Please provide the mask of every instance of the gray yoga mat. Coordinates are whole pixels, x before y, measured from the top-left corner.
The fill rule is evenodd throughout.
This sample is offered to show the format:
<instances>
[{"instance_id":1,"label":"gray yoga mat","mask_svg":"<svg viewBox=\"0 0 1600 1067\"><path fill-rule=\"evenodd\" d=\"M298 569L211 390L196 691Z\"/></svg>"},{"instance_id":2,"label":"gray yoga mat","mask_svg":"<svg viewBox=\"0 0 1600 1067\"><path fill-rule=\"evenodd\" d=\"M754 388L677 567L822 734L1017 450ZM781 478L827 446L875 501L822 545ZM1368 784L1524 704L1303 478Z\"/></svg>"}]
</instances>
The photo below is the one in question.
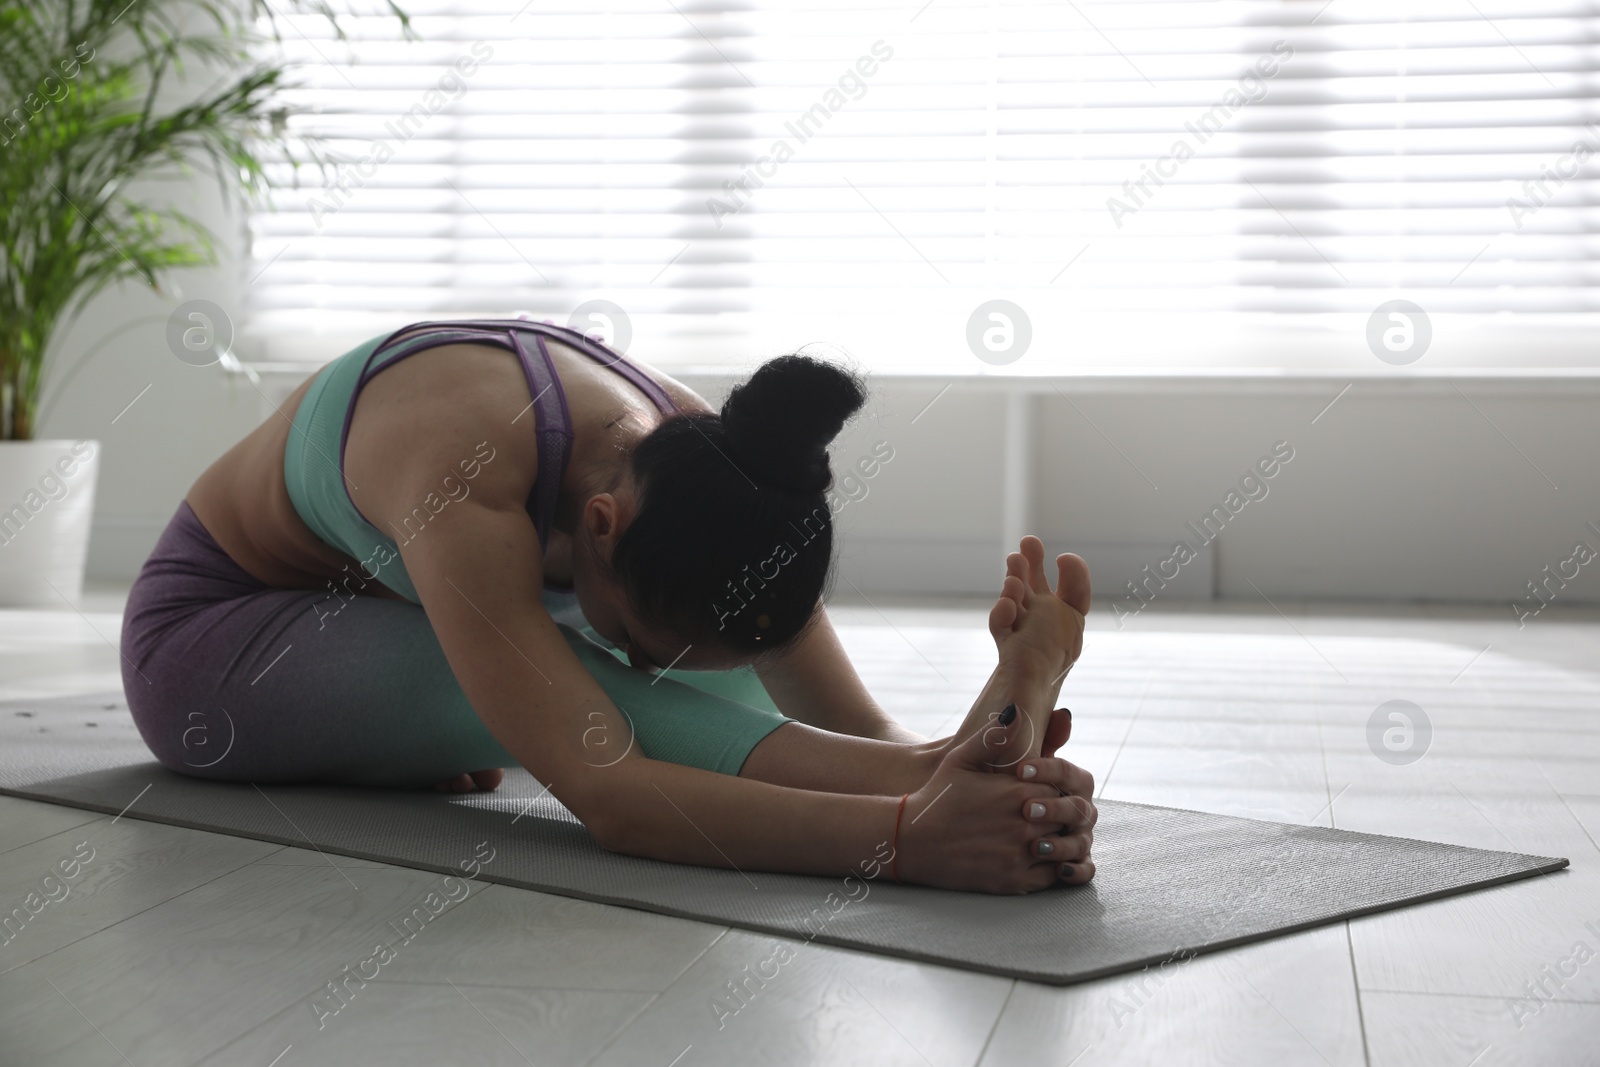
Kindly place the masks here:
<instances>
[{"instance_id":1,"label":"gray yoga mat","mask_svg":"<svg viewBox=\"0 0 1600 1067\"><path fill-rule=\"evenodd\" d=\"M449 795L420 791L211 783L169 772L150 759L118 692L0 704L0 793L450 874L485 839L496 851L480 879L805 940L1054 984L1078 982L1564 868L1567 860L1103 800L1095 844L1098 877L1088 885L1001 898L874 881L720 870L615 855L599 848L575 818L519 768L492 794Z\"/></svg>"}]
</instances>

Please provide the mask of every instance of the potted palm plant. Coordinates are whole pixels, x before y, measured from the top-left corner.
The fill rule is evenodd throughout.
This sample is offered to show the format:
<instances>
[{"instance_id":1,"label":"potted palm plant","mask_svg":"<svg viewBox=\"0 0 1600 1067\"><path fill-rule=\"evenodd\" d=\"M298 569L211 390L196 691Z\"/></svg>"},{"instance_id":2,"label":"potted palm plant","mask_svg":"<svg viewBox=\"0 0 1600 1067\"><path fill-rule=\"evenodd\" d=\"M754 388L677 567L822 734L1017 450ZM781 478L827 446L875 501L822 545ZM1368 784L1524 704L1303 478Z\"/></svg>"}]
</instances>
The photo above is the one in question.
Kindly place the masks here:
<instances>
[{"instance_id":1,"label":"potted palm plant","mask_svg":"<svg viewBox=\"0 0 1600 1067\"><path fill-rule=\"evenodd\" d=\"M0 311L0 605L60 605L81 595L99 453L98 441L35 440L41 377L60 327L106 287L131 280L158 291L168 271L216 262L213 234L181 208L156 201L142 180L209 172L232 204L264 201L268 161L325 164L313 141L293 137L277 91L287 83L288 63L267 61L264 46L279 38L276 16L263 0L0 0ZM326 19L342 37L338 16L320 0L294 0L293 6ZM406 14L389 2L387 10L409 35Z\"/></svg>"}]
</instances>

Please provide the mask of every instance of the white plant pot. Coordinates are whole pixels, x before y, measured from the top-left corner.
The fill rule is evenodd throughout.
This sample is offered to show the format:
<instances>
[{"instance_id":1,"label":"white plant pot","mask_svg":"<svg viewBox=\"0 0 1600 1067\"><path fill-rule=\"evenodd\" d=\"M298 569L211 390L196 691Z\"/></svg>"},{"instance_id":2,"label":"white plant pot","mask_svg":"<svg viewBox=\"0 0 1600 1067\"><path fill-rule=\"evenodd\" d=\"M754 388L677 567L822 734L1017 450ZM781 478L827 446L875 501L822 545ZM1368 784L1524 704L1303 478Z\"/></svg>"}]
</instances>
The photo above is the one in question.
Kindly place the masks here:
<instances>
[{"instance_id":1,"label":"white plant pot","mask_svg":"<svg viewBox=\"0 0 1600 1067\"><path fill-rule=\"evenodd\" d=\"M97 478L100 447L99 441L36 440L32 441L0 441L0 606L70 608L81 596Z\"/></svg>"}]
</instances>

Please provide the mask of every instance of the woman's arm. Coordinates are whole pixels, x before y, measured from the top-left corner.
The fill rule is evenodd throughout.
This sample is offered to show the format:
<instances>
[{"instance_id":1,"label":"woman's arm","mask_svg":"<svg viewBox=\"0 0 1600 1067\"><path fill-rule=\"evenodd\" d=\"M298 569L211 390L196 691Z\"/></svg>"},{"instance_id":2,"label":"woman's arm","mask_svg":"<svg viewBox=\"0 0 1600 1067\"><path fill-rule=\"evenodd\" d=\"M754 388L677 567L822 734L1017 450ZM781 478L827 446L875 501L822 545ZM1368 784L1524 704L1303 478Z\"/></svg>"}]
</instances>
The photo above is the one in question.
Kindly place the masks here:
<instances>
[{"instance_id":1,"label":"woman's arm","mask_svg":"<svg viewBox=\"0 0 1600 1067\"><path fill-rule=\"evenodd\" d=\"M840 874L854 871L893 839L899 802L897 795L850 795L793 788L649 759L635 749L608 767L588 763L582 735L598 725L624 737L627 723L575 656L536 596L541 580L537 535L521 507L491 507L475 496L439 513L423 534L401 546L403 558L449 662L472 706L504 747L579 818L604 848L652 858L747 870ZM923 790L942 780L951 791L921 828L939 826L942 832L919 839L915 877L926 884L1018 893L1053 883L1057 873L1028 853L1029 841L1057 829L1020 818L1024 801L1056 795L1053 788L972 770L947 758Z\"/></svg>"},{"instance_id":2,"label":"woman's arm","mask_svg":"<svg viewBox=\"0 0 1600 1067\"><path fill-rule=\"evenodd\" d=\"M814 621L792 646L781 654L756 661L756 673L779 710L788 717L832 733L904 744L925 743L926 739L894 721L872 698L848 657L822 605L818 604Z\"/></svg>"},{"instance_id":3,"label":"woman's arm","mask_svg":"<svg viewBox=\"0 0 1600 1067\"><path fill-rule=\"evenodd\" d=\"M1010 699L1026 707L1029 721L1023 731L1036 754L1065 673L1021 689L999 669L992 674L964 722L952 736L930 742L895 722L871 697L844 650L823 607L819 604L814 623L789 651L757 663L757 675L784 715L834 733L925 746L941 752L969 736ZM1082 558L1069 553L1058 556L1059 586L1052 591L1045 576L1043 543L1029 535L1007 559L1006 595L1020 602L1026 588L1039 597L1055 596L1072 613L1063 636L1066 668L1075 662L1081 648L1083 617L1090 609L1089 572ZM991 634L999 641L1011 623L997 630L995 618L991 618Z\"/></svg>"},{"instance_id":4,"label":"woman's arm","mask_svg":"<svg viewBox=\"0 0 1600 1067\"><path fill-rule=\"evenodd\" d=\"M740 776L789 787L838 793L898 796L918 789L932 777L945 751L945 742L902 743L835 733L797 721L783 724L755 745L739 772Z\"/></svg>"},{"instance_id":5,"label":"woman's arm","mask_svg":"<svg viewBox=\"0 0 1600 1067\"><path fill-rule=\"evenodd\" d=\"M1017 751L1008 755L1008 765L1045 748L1054 705L1065 671L1048 678L1019 672L1013 662L997 666L954 735L928 742L905 730L906 740L868 733L875 715L895 726L866 693L819 604L817 623L802 641L798 656L758 665L758 673L780 709L794 719L807 718L776 729L754 748L740 771L741 776L803 788L831 791L898 794L919 788L933 774L945 752L976 732L991 727L1007 702L1028 709L1017 731ZM1065 607L1043 602L1053 594L1042 578L1042 544L1031 538L1023 546L1038 559L1022 553L1011 554L1004 593L1019 602L1031 587L1041 608L1053 608L1062 614L1063 663L1074 661L1081 642L1082 616L1076 607L1075 582L1063 583L1059 592ZM991 615L991 634L998 641L1009 640L1016 623L1015 609L1005 612L1006 621Z\"/></svg>"},{"instance_id":6,"label":"woman's arm","mask_svg":"<svg viewBox=\"0 0 1600 1067\"><path fill-rule=\"evenodd\" d=\"M419 532L400 540L399 551L448 663L470 704L497 740L584 823L602 847L652 858L752 870L821 873L853 872L892 839L900 801L892 795L852 795L795 788L648 759L634 746L608 765L595 765L584 737L600 726L616 738L628 735L627 721L576 655L542 604L543 549L523 504L536 474L537 439L516 390L507 387L502 354L466 345L442 347L407 359L411 375L375 377L357 402L343 459L348 485L363 515L380 527L400 530L419 509L426 519ZM917 814L905 815L913 880L934 886L1014 893L1053 885L1058 873L1032 854L1033 843L1055 827L1023 817L1025 803L1057 794L1054 788L981 770L977 751L947 754L928 783L916 792ZM440 480L486 444L498 451L494 463L484 459L467 494L440 498Z\"/></svg>"}]
</instances>

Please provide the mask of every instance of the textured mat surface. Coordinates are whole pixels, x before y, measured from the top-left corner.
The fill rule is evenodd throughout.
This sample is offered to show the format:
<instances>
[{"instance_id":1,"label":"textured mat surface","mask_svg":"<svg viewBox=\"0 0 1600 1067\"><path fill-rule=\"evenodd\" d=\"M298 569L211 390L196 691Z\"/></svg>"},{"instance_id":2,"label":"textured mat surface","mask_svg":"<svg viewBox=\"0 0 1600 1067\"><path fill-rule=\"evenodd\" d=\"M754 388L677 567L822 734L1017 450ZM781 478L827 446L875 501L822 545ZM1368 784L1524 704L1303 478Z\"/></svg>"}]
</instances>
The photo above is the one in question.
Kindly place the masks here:
<instances>
[{"instance_id":1,"label":"textured mat surface","mask_svg":"<svg viewBox=\"0 0 1600 1067\"><path fill-rule=\"evenodd\" d=\"M450 874L485 840L496 850L480 879L802 939L1054 984L1071 983L1559 869L1567 860L1103 800L1095 844L1098 875L1089 885L1009 898L957 893L881 882L719 870L619 856L600 850L573 816L523 771L512 771L495 794L444 795L426 792L209 783L169 772L152 760L128 717L120 692L0 704L0 792L150 820Z\"/></svg>"}]
</instances>

